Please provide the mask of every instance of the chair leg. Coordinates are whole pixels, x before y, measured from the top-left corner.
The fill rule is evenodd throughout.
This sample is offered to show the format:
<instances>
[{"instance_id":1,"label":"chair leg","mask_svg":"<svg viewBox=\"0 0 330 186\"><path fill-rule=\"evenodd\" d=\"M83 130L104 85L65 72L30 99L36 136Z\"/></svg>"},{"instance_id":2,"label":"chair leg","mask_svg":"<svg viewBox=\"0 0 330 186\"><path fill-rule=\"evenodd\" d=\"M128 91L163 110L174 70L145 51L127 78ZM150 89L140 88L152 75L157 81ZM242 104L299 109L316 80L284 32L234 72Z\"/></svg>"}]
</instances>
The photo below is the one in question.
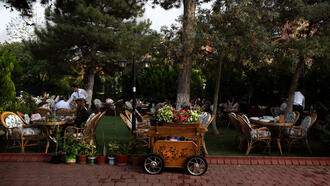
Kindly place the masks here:
<instances>
[{"instance_id":1,"label":"chair leg","mask_svg":"<svg viewBox=\"0 0 330 186\"><path fill-rule=\"evenodd\" d=\"M208 155L208 151L207 151L204 139L202 141L202 145L204 149L206 155Z\"/></svg>"},{"instance_id":2,"label":"chair leg","mask_svg":"<svg viewBox=\"0 0 330 186\"><path fill-rule=\"evenodd\" d=\"M305 138L305 142L308 150L311 155L312 153L312 151L307 138L306 140Z\"/></svg>"},{"instance_id":3,"label":"chair leg","mask_svg":"<svg viewBox=\"0 0 330 186\"><path fill-rule=\"evenodd\" d=\"M248 141L248 147L246 153L246 155L248 155L252 147L252 141Z\"/></svg>"},{"instance_id":4,"label":"chair leg","mask_svg":"<svg viewBox=\"0 0 330 186\"><path fill-rule=\"evenodd\" d=\"M291 146L293 142L293 140L289 139L288 140L288 153L292 152L291 151Z\"/></svg>"}]
</instances>

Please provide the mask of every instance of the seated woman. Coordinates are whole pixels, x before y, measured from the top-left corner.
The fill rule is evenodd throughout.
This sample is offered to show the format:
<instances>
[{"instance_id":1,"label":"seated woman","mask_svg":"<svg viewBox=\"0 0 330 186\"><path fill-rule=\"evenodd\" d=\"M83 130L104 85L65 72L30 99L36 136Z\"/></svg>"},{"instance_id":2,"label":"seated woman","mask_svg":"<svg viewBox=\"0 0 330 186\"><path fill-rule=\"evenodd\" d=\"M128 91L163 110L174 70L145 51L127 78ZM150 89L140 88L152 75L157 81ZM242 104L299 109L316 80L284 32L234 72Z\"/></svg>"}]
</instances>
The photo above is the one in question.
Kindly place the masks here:
<instances>
[{"instance_id":1,"label":"seated woman","mask_svg":"<svg viewBox=\"0 0 330 186\"><path fill-rule=\"evenodd\" d=\"M79 100L76 100L77 105L77 109L76 109L77 111L74 122L74 126L79 127L81 127L82 123L86 122L89 117L90 114L87 109L86 106L85 100L81 99L77 99Z\"/></svg>"}]
</instances>

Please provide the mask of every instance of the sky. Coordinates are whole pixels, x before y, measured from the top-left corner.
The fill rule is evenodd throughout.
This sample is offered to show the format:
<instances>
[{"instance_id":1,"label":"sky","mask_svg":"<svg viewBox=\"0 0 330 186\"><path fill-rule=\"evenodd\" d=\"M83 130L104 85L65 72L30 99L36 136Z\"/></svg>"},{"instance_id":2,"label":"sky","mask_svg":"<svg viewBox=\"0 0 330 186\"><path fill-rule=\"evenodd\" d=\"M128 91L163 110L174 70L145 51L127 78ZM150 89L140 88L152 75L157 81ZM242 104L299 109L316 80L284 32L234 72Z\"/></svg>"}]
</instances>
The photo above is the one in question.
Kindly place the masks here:
<instances>
[{"instance_id":1,"label":"sky","mask_svg":"<svg viewBox=\"0 0 330 186\"><path fill-rule=\"evenodd\" d=\"M152 8L150 3L145 5L145 11L144 15L142 19L150 19L152 23L151 28L155 30L160 31L161 26L169 26L174 23L176 23L176 19L182 14L183 14L183 6L180 7L182 8L176 9L178 8L173 8L169 10L165 10L157 5L155 8ZM7 31L6 28L11 20L14 19L18 20L21 19L18 12L14 10L15 11L10 11L10 9L6 9L3 5L4 4L0 3L0 13L1 17L0 22L0 42L2 43L6 41L9 42L14 40L9 36ZM38 21L36 22L42 23L44 19L43 16L44 9L39 5L37 5L33 7L35 11L33 11L36 16L37 17L33 19ZM207 3L202 6L202 8L207 8L211 7L211 3ZM25 22L20 22L21 25ZM33 29L34 28L31 28L31 33Z\"/></svg>"}]
</instances>

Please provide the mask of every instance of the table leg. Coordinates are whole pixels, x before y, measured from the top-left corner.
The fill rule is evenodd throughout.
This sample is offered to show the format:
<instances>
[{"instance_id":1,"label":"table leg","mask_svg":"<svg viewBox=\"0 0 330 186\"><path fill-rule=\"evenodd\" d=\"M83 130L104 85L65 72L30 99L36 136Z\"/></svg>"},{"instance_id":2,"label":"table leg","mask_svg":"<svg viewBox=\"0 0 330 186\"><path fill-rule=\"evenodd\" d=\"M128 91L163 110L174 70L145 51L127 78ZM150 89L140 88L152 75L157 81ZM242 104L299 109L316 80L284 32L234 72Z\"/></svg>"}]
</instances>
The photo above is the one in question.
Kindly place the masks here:
<instances>
[{"instance_id":1,"label":"table leg","mask_svg":"<svg viewBox=\"0 0 330 186\"><path fill-rule=\"evenodd\" d=\"M281 139L279 138L275 139L277 140L277 144L280 151L281 156L282 154L281 143Z\"/></svg>"},{"instance_id":2,"label":"table leg","mask_svg":"<svg viewBox=\"0 0 330 186\"><path fill-rule=\"evenodd\" d=\"M49 136L50 136L50 132L48 128L46 128L46 135L47 133L46 137L47 143L45 151L46 155L48 152L48 150L50 145L50 141Z\"/></svg>"}]
</instances>

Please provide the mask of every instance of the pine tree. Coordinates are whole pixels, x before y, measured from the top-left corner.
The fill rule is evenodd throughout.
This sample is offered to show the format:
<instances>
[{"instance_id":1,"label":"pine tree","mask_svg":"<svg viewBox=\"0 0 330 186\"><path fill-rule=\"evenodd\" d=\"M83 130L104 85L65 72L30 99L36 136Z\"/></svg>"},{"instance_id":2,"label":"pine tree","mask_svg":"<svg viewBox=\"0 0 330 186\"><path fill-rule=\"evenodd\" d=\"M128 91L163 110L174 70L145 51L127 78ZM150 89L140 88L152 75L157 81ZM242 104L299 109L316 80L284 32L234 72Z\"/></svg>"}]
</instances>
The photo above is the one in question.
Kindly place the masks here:
<instances>
[{"instance_id":1,"label":"pine tree","mask_svg":"<svg viewBox=\"0 0 330 186\"><path fill-rule=\"evenodd\" d=\"M142 15L142 9L143 3L136 1L106 0L57 0L54 8L50 7L46 10L45 15L47 24L45 29L36 29L37 40L30 42L32 51L35 56L47 59L51 66L55 66L57 71L69 73L76 70L87 74L87 91L89 95L87 102L91 105L95 75L104 68L111 68L111 64L121 57L125 57L131 55L128 51L135 50L134 44L141 42L146 42L147 38L151 35L148 29L149 23L145 22L141 22L137 24L135 18ZM135 51L140 55L145 54L150 46L144 46ZM135 43L132 42L133 32L138 34L134 36Z\"/></svg>"},{"instance_id":2,"label":"pine tree","mask_svg":"<svg viewBox=\"0 0 330 186\"><path fill-rule=\"evenodd\" d=\"M0 106L2 107L9 103L15 99L16 92L15 91L15 87L14 83L11 78L11 74L14 68L14 66L16 59L8 54L8 51L5 51L2 55L0 59L0 86L1 84L0 90L1 88L0 95Z\"/></svg>"}]
</instances>

